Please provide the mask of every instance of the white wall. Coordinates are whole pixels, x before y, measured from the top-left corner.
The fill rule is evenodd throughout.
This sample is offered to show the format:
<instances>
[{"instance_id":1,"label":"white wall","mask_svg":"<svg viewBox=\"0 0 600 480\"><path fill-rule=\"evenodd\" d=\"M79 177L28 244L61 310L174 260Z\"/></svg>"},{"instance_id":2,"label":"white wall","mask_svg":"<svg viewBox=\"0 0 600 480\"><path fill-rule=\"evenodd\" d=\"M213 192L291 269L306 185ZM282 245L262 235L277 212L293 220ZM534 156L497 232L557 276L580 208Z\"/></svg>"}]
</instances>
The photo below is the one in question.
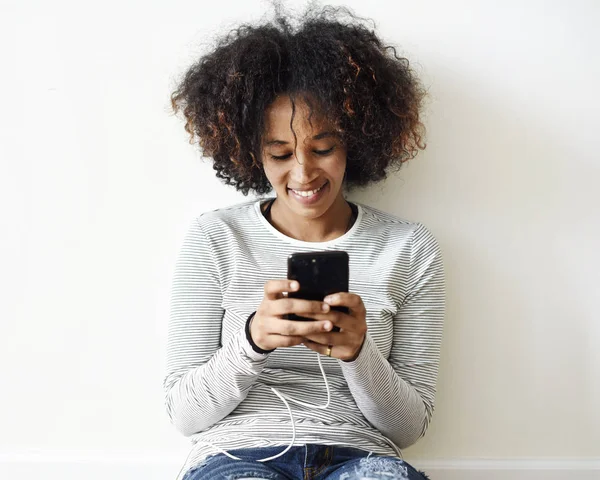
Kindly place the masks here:
<instances>
[{"instance_id":1,"label":"white wall","mask_svg":"<svg viewBox=\"0 0 600 480\"><path fill-rule=\"evenodd\" d=\"M107 0L97 3L64 1L0 2L0 130L2 243L0 325L0 478L35 478L44 468L49 478L74 478L73 462L112 468L110 478L141 478L172 478L187 452L187 442L169 424L163 408L161 385L171 271L189 219L202 211L244 200L242 196L218 183L211 168L187 142L182 122L169 114L168 97L176 79L212 33L222 31L241 19L258 19L267 4L256 0L140 2ZM352 197L425 224L436 234L446 256L448 308L436 411L427 437L406 452L408 460L441 472L434 480L453 479L451 470L489 459L483 468L542 465L591 471L600 468L600 253L600 181L599 3L591 1L547 2L495 2L459 1L399 2L348 0L361 16L374 18L382 35L410 58L430 90L427 150L381 187ZM507 473L494 478L517 478Z\"/></svg>"}]
</instances>

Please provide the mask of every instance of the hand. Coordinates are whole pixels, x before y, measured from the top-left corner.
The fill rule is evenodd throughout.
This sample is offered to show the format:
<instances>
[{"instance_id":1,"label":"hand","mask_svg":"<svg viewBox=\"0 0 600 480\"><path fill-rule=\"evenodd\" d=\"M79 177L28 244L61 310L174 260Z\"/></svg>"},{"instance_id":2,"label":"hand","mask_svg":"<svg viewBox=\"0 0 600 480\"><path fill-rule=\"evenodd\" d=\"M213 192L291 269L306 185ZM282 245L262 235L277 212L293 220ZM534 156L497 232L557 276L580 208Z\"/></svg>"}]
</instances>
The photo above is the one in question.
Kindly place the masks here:
<instances>
[{"instance_id":1,"label":"hand","mask_svg":"<svg viewBox=\"0 0 600 480\"><path fill-rule=\"evenodd\" d=\"M299 290L298 281L282 280L269 280L264 287L264 297L257 311L250 324L250 334L254 343L263 350L269 350L280 347L287 347L302 344L307 336L330 332L333 327L331 320L327 319L316 321L295 321L283 319L285 315L292 313L305 317L311 317L316 314L330 312L330 306L325 302L291 298L284 297L284 292Z\"/></svg>"},{"instance_id":2,"label":"hand","mask_svg":"<svg viewBox=\"0 0 600 480\"><path fill-rule=\"evenodd\" d=\"M303 315L319 321L328 320L340 328L340 332L320 332L316 334L307 335L303 343L309 348L322 354L326 354L328 347L332 345L331 356L346 361L352 361L357 358L363 345L367 330L366 317L366 309L360 296L352 293L341 292L325 297L325 303L333 306L344 306L349 308L349 314L332 310L326 314L322 312Z\"/></svg>"}]
</instances>

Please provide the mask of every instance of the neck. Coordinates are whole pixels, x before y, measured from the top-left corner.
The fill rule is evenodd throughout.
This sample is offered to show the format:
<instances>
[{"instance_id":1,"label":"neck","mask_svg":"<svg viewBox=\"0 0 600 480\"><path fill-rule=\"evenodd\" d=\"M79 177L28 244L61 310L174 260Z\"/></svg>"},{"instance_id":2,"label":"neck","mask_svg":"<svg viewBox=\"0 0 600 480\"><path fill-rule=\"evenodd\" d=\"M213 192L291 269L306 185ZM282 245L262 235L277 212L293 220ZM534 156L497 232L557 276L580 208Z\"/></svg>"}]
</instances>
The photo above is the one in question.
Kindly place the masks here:
<instances>
[{"instance_id":1,"label":"neck","mask_svg":"<svg viewBox=\"0 0 600 480\"><path fill-rule=\"evenodd\" d=\"M285 205L281 202L275 201L271 209L270 216L270 222L275 228L285 235L298 240L309 242L323 242L335 239L345 234L348 228L352 214L352 209L346 200L340 195L327 211L319 217L315 218L306 218L298 215L285 209Z\"/></svg>"}]
</instances>

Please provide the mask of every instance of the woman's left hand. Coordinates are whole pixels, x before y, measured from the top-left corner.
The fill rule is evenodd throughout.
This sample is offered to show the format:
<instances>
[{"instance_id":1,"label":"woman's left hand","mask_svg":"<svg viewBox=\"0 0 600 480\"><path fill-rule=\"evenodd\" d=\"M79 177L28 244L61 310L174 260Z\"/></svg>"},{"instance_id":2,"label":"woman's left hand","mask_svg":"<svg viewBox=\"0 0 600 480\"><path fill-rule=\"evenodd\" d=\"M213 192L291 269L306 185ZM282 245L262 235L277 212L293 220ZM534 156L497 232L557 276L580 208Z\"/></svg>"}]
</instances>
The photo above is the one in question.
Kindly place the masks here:
<instances>
[{"instance_id":1,"label":"woman's left hand","mask_svg":"<svg viewBox=\"0 0 600 480\"><path fill-rule=\"evenodd\" d=\"M331 345L330 356L346 361L352 361L357 358L363 345L367 330L366 317L366 310L360 295L344 292L339 292L326 297L323 301L331 306L343 306L349 309L348 314L334 310L324 313L318 313L304 316L319 320L329 320L336 326L340 328L340 332L325 332L305 337L304 345L310 349L325 355Z\"/></svg>"}]
</instances>

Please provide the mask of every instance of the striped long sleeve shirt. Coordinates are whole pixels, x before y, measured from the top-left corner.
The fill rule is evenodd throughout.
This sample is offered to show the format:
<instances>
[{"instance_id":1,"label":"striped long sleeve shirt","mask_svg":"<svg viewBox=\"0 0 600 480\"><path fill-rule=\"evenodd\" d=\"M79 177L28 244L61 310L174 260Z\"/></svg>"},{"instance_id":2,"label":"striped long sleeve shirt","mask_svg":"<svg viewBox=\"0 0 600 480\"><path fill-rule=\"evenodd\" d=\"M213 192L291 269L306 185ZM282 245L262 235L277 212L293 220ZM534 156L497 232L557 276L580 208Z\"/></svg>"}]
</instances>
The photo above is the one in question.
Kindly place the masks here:
<instances>
[{"instance_id":1,"label":"striped long sleeve shirt","mask_svg":"<svg viewBox=\"0 0 600 480\"><path fill-rule=\"evenodd\" d=\"M288 237L277 230L262 216L260 199L202 214L192 222L183 242L173 275L166 369L164 384L167 412L171 421L183 435L191 437L193 445L181 472L194 467L206 457L220 451L240 448L288 445L292 435L292 420L285 406L269 387L303 402L323 405L327 398L315 352L301 345L278 349L268 354L255 353L246 339L244 329L246 319L262 302L266 280L286 278L287 258L291 253L343 249L350 257L349 291L361 296L366 309L367 334L359 356L351 363L323 356L322 362L331 391L331 402L328 410L317 410L290 403L296 434L295 446L310 443L351 446L384 455L397 455L425 433L433 412L445 307L444 271L440 248L435 238L423 224L410 222L368 206L358 203L358 216L352 228L341 237L327 242L305 242Z\"/></svg>"}]
</instances>

